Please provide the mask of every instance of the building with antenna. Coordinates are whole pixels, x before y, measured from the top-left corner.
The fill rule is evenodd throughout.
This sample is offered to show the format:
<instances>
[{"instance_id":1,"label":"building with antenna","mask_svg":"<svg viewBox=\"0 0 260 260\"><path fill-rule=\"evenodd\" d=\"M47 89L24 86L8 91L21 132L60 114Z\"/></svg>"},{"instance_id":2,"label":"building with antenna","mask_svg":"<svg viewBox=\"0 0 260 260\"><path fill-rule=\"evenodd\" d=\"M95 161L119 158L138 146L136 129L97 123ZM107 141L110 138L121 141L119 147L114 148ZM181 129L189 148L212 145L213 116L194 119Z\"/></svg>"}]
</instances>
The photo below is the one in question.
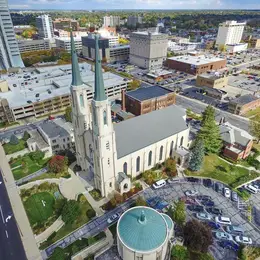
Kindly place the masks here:
<instances>
[{"instance_id":1,"label":"building with antenna","mask_svg":"<svg viewBox=\"0 0 260 260\"><path fill-rule=\"evenodd\" d=\"M162 163L169 157L175 158L180 165L188 160L188 153L187 149L189 144L189 129L186 123L186 115L185 111L175 105L140 116L115 124L112 123L111 110L111 105L105 91L99 48L99 36L95 35L95 70L94 97L92 101L88 102L86 89L87 87L82 80L79 69L78 60L73 37L71 39L72 73L71 93L72 97L72 120L74 131L76 153L77 163L81 168L85 176L94 188L98 189L104 197L116 190L118 190L122 193L129 191L131 187L131 178L135 178L144 171L152 168L158 163Z\"/></svg>"}]
</instances>

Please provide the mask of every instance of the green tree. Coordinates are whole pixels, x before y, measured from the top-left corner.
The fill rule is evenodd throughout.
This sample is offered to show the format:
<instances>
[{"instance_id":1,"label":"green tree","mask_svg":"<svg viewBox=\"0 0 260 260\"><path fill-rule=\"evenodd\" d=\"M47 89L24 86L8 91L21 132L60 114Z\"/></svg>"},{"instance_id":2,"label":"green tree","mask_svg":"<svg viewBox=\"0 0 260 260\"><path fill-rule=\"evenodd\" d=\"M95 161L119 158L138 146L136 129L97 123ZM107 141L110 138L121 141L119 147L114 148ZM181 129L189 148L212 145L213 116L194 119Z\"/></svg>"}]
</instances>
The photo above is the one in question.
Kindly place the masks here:
<instances>
[{"instance_id":1,"label":"green tree","mask_svg":"<svg viewBox=\"0 0 260 260\"><path fill-rule=\"evenodd\" d=\"M26 141L30 138L30 135L26 130L23 135L23 140Z\"/></svg>"},{"instance_id":2,"label":"green tree","mask_svg":"<svg viewBox=\"0 0 260 260\"><path fill-rule=\"evenodd\" d=\"M138 196L138 198L136 200L136 206L147 206L147 204L143 197L142 196Z\"/></svg>"},{"instance_id":3,"label":"green tree","mask_svg":"<svg viewBox=\"0 0 260 260\"><path fill-rule=\"evenodd\" d=\"M55 214L57 217L61 215L64 205L67 203L67 199L63 198L61 199L56 199L55 202L54 208Z\"/></svg>"},{"instance_id":4,"label":"green tree","mask_svg":"<svg viewBox=\"0 0 260 260\"><path fill-rule=\"evenodd\" d=\"M64 260L66 259L66 255L65 254L64 249L63 249L59 247L55 248L55 249L53 253L49 259L50 260Z\"/></svg>"},{"instance_id":5,"label":"green tree","mask_svg":"<svg viewBox=\"0 0 260 260\"><path fill-rule=\"evenodd\" d=\"M257 114L257 115L250 120L250 131L253 136L257 139L257 143L259 143L260 139L260 113Z\"/></svg>"},{"instance_id":6,"label":"green tree","mask_svg":"<svg viewBox=\"0 0 260 260\"><path fill-rule=\"evenodd\" d=\"M77 217L80 213L80 209L79 202L78 202L75 200L69 200L64 206L61 213L62 217L62 220L67 224L71 224L75 221Z\"/></svg>"},{"instance_id":7,"label":"green tree","mask_svg":"<svg viewBox=\"0 0 260 260\"><path fill-rule=\"evenodd\" d=\"M140 87L141 84L139 80L133 79L133 81L129 83L128 89L130 90L134 90Z\"/></svg>"},{"instance_id":8,"label":"green tree","mask_svg":"<svg viewBox=\"0 0 260 260\"><path fill-rule=\"evenodd\" d=\"M199 259L198 256L202 253L207 253L208 249L209 246L213 243L213 239L212 234L210 227L205 224L194 219L188 222L185 224L183 232L184 238L184 246L186 246L190 254L192 260L193 259Z\"/></svg>"},{"instance_id":9,"label":"green tree","mask_svg":"<svg viewBox=\"0 0 260 260\"><path fill-rule=\"evenodd\" d=\"M67 107L65 111L65 115L63 116L65 116L65 120L68 122L72 122L72 107L70 106L68 107Z\"/></svg>"},{"instance_id":10,"label":"green tree","mask_svg":"<svg viewBox=\"0 0 260 260\"><path fill-rule=\"evenodd\" d=\"M15 145L17 145L19 143L19 139L15 136L17 135L12 134L14 135L11 135L10 140L10 144Z\"/></svg>"},{"instance_id":11,"label":"green tree","mask_svg":"<svg viewBox=\"0 0 260 260\"><path fill-rule=\"evenodd\" d=\"M171 216L174 222L178 225L182 227L183 227L184 224L186 219L186 213L185 204L184 202L180 200L181 201L175 201L170 211Z\"/></svg>"},{"instance_id":12,"label":"green tree","mask_svg":"<svg viewBox=\"0 0 260 260\"><path fill-rule=\"evenodd\" d=\"M176 164L175 160L171 158L169 158L165 161L164 166L165 164L165 170L168 176L172 177L176 176L177 171Z\"/></svg>"},{"instance_id":13,"label":"green tree","mask_svg":"<svg viewBox=\"0 0 260 260\"><path fill-rule=\"evenodd\" d=\"M202 139L197 138L195 141L194 145L191 149L190 157L189 162L189 169L193 171L199 171L201 168L203 163L204 155L204 143Z\"/></svg>"},{"instance_id":14,"label":"green tree","mask_svg":"<svg viewBox=\"0 0 260 260\"><path fill-rule=\"evenodd\" d=\"M188 260L189 258L188 251L185 247L178 245L177 245L173 247L171 253L171 260Z\"/></svg>"},{"instance_id":15,"label":"green tree","mask_svg":"<svg viewBox=\"0 0 260 260\"><path fill-rule=\"evenodd\" d=\"M222 142L220 134L219 126L216 124L215 119L215 110L212 106L208 106L203 113L202 123L201 124L202 126L197 137L203 140L205 149L205 152L212 153L218 153L220 150L222 146Z\"/></svg>"}]
</instances>

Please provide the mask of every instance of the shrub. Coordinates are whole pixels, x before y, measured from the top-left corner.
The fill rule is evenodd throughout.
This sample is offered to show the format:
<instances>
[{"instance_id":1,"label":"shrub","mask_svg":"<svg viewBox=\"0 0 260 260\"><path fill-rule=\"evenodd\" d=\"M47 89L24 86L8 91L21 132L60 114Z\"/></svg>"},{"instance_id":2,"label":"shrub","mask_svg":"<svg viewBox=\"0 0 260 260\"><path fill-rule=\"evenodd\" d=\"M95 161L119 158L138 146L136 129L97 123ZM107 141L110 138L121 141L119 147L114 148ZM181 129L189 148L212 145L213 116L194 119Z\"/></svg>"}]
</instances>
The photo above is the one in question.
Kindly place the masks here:
<instances>
[{"instance_id":1,"label":"shrub","mask_svg":"<svg viewBox=\"0 0 260 260\"><path fill-rule=\"evenodd\" d=\"M39 151L31 152L29 155L29 156L32 160L36 162L41 161L44 157L45 153L44 152L37 150Z\"/></svg>"},{"instance_id":2,"label":"shrub","mask_svg":"<svg viewBox=\"0 0 260 260\"><path fill-rule=\"evenodd\" d=\"M48 165L49 170L54 173L58 173L66 171L68 166L68 161L67 157L66 157L59 155L54 155L49 162Z\"/></svg>"},{"instance_id":3,"label":"shrub","mask_svg":"<svg viewBox=\"0 0 260 260\"><path fill-rule=\"evenodd\" d=\"M25 131L23 136L23 140L26 141L30 138L30 134L26 131Z\"/></svg>"},{"instance_id":4,"label":"shrub","mask_svg":"<svg viewBox=\"0 0 260 260\"><path fill-rule=\"evenodd\" d=\"M88 209L86 213L87 217L90 219L94 218L96 216L96 212L92 209Z\"/></svg>"},{"instance_id":5,"label":"shrub","mask_svg":"<svg viewBox=\"0 0 260 260\"><path fill-rule=\"evenodd\" d=\"M140 190L142 190L142 185L138 182L137 181L134 185L135 189Z\"/></svg>"},{"instance_id":6,"label":"shrub","mask_svg":"<svg viewBox=\"0 0 260 260\"><path fill-rule=\"evenodd\" d=\"M116 204L121 204L123 201L123 196L121 194L115 193L114 198L116 202Z\"/></svg>"},{"instance_id":7,"label":"shrub","mask_svg":"<svg viewBox=\"0 0 260 260\"><path fill-rule=\"evenodd\" d=\"M168 176L172 177L176 176L177 171L175 159L174 161L172 158L169 158L165 161L164 166L165 164L165 170Z\"/></svg>"}]
</instances>

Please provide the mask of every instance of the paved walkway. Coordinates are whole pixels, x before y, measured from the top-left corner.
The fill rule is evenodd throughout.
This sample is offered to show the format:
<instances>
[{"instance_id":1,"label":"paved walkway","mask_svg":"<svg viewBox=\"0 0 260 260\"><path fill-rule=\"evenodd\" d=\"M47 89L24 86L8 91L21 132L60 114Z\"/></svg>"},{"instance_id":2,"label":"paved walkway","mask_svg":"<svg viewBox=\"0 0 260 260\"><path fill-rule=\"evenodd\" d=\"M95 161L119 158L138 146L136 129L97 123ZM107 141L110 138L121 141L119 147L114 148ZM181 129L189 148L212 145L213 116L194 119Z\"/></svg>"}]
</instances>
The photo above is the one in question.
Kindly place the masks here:
<instances>
[{"instance_id":1,"label":"paved walkway","mask_svg":"<svg viewBox=\"0 0 260 260\"><path fill-rule=\"evenodd\" d=\"M18 156L22 156L28 153L30 153L29 149L27 148L26 148L22 150L14 153L12 154L6 155L6 157L8 160L9 162L10 158L17 158Z\"/></svg>"},{"instance_id":2,"label":"paved walkway","mask_svg":"<svg viewBox=\"0 0 260 260\"><path fill-rule=\"evenodd\" d=\"M38 248L32 231L25 211L15 183L15 181L12 173L2 145L0 145L0 163L8 194L17 223L20 234L25 251L28 260L38 260L42 259L40 252Z\"/></svg>"},{"instance_id":3,"label":"paved walkway","mask_svg":"<svg viewBox=\"0 0 260 260\"><path fill-rule=\"evenodd\" d=\"M59 230L65 223L62 221L61 216L52 224L52 225L43 232L35 237L36 242L39 247L40 243L44 242L52 233Z\"/></svg>"}]
</instances>

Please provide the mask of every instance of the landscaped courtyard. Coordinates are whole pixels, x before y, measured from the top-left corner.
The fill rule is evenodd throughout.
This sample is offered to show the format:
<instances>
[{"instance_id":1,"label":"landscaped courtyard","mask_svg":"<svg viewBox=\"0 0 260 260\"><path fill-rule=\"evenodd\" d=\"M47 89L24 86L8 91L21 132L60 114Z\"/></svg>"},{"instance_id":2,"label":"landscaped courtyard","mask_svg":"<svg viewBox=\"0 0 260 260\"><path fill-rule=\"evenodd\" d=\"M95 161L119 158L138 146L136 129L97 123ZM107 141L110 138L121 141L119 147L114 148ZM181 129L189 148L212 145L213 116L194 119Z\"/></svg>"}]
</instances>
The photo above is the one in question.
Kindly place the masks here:
<instances>
[{"instance_id":1,"label":"landscaped courtyard","mask_svg":"<svg viewBox=\"0 0 260 260\"><path fill-rule=\"evenodd\" d=\"M4 150L7 155L9 154L13 154L14 153L22 150L26 148L27 148L27 144L25 140L21 139L19 139L18 144L15 144L7 143L3 145Z\"/></svg>"},{"instance_id":2,"label":"landscaped courtyard","mask_svg":"<svg viewBox=\"0 0 260 260\"><path fill-rule=\"evenodd\" d=\"M209 154L204 157L204 162L201 170L197 172L193 172L189 170L185 170L185 174L189 176L200 176L209 178L213 178L217 180L219 180L232 186L233 187L235 187L245 182L255 178L259 176L258 172L250 171L245 168L240 167L229 163L219 157L218 155L214 154Z\"/></svg>"},{"instance_id":3,"label":"landscaped courtyard","mask_svg":"<svg viewBox=\"0 0 260 260\"><path fill-rule=\"evenodd\" d=\"M12 170L14 177L15 180L18 180L39 170L47 166L47 162L49 161L49 158L45 159L42 156L38 158L34 159L33 158L31 155L32 155L32 152L21 157L16 158L10 161L10 166Z\"/></svg>"}]
</instances>

